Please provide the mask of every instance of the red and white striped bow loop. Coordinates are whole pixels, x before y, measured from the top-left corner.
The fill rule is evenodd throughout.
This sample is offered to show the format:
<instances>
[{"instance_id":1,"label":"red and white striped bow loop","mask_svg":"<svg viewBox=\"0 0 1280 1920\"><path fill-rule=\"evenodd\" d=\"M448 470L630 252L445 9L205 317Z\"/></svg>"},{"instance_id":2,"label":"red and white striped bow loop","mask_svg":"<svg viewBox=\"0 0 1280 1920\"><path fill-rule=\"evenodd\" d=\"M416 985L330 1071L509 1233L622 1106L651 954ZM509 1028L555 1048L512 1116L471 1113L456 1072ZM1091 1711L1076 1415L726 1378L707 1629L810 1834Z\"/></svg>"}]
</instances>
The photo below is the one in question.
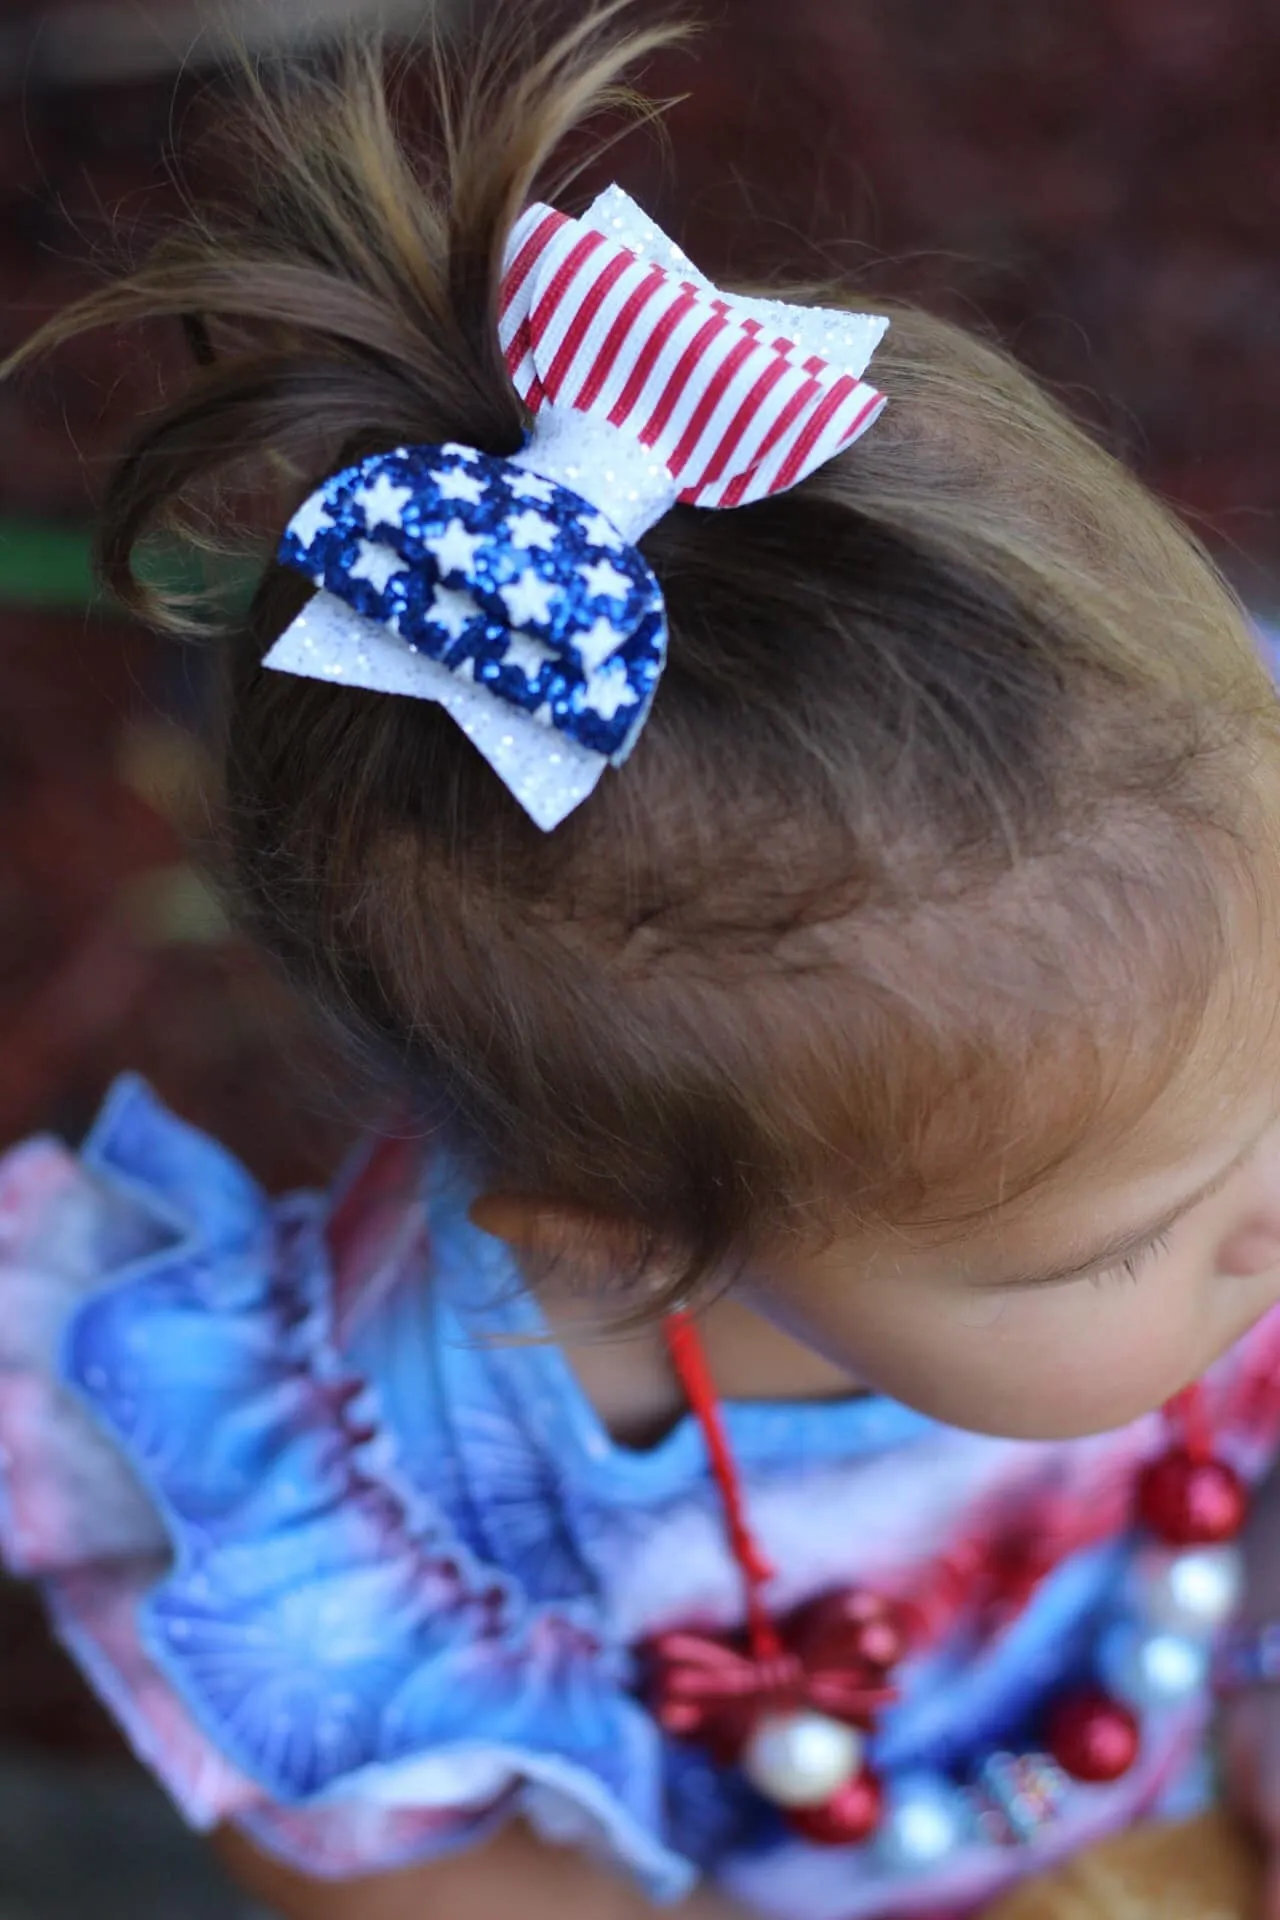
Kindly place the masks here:
<instances>
[{"instance_id":1,"label":"red and white striped bow loop","mask_svg":"<svg viewBox=\"0 0 1280 1920\"><path fill-rule=\"evenodd\" d=\"M611 186L578 221L537 203L523 213L508 244L501 295L500 339L514 384L535 417L534 441L557 438L567 450L575 434L564 415L587 415L608 455L623 445L642 452L661 480L637 525L622 529L633 539L675 502L723 509L746 504L791 487L858 438L883 410L884 398L861 377L889 322L875 316L720 293L621 190Z\"/></svg>"}]
</instances>

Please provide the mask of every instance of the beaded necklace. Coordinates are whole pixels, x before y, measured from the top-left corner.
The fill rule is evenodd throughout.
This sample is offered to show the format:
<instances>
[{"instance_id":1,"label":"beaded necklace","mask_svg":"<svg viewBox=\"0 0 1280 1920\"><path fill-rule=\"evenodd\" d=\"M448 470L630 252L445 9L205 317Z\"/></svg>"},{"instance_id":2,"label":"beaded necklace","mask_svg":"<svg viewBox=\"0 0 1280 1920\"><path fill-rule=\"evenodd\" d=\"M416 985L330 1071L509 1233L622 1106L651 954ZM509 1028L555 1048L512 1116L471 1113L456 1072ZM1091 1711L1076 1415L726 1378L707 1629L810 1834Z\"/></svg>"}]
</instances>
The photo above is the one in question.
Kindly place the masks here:
<instances>
[{"instance_id":1,"label":"beaded necklace","mask_svg":"<svg viewBox=\"0 0 1280 1920\"><path fill-rule=\"evenodd\" d=\"M1248 1493L1237 1471L1216 1454L1199 1386L1176 1395L1164 1408L1171 1443L1137 1475L1133 1522L1144 1534L1121 1605L1100 1640L1096 1680L1053 1701L1045 1717L1043 1746L1028 1752L995 1751L982 1757L962 1780L933 1774L884 1781L867 1760L867 1746L879 1712L896 1698L893 1673L911 1653L921 1625L909 1607L856 1586L824 1594L780 1620L766 1602L773 1570L754 1535L710 1368L693 1320L681 1311L663 1323L670 1358L705 1442L742 1588L744 1627L731 1635L677 1629L657 1636L648 1649L651 1707L665 1732L703 1745L719 1763L737 1766L798 1834L819 1845L873 1844L887 1866L929 1867L969 1840L1025 1843L1053 1818L1072 1789L1115 1782L1133 1766L1141 1752L1143 1714L1188 1701L1209 1682L1214 1638L1234 1613L1244 1580L1238 1538L1248 1514Z\"/></svg>"}]
</instances>

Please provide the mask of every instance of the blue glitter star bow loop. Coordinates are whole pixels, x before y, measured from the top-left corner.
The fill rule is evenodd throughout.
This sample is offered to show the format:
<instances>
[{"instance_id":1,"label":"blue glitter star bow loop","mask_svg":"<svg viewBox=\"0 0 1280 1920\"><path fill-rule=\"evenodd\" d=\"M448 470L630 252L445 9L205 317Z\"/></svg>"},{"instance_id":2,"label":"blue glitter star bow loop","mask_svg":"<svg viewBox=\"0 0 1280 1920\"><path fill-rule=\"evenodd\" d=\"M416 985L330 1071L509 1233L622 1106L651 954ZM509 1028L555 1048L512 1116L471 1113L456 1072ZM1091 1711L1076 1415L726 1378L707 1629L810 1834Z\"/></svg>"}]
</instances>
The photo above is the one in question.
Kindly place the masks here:
<instances>
[{"instance_id":1,"label":"blue glitter star bow loop","mask_svg":"<svg viewBox=\"0 0 1280 1920\"><path fill-rule=\"evenodd\" d=\"M661 587L637 549L624 541L608 519L573 490L500 459L458 445L400 448L368 459L330 479L298 512L284 536L279 557L418 653L616 765L625 757L643 722L665 658L666 630Z\"/></svg>"},{"instance_id":2,"label":"blue glitter star bow loop","mask_svg":"<svg viewBox=\"0 0 1280 1920\"><path fill-rule=\"evenodd\" d=\"M667 656L667 627L661 587L635 542L675 504L738 507L790 487L865 431L884 401L860 376L887 323L872 316L721 295L623 193L609 188L579 222L537 204L520 216L507 247L498 334L515 389L534 419L527 446L507 459L457 444L402 446L331 476L293 515L279 548L280 561L306 575L319 590L264 657L273 670L435 702L447 709L539 827L552 829L593 790L605 767L625 761L647 720Z\"/></svg>"}]
</instances>

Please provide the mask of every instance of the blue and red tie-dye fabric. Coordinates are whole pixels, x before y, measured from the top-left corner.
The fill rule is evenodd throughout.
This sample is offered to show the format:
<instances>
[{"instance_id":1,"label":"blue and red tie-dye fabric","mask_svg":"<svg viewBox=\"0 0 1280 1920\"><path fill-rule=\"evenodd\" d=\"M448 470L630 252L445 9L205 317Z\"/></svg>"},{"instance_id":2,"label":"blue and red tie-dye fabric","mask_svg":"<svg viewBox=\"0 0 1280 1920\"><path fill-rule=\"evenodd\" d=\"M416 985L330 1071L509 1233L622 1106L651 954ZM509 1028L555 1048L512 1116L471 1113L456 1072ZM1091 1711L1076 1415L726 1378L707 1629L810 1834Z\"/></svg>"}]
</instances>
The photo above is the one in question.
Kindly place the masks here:
<instances>
[{"instance_id":1,"label":"blue and red tie-dye fabric","mask_svg":"<svg viewBox=\"0 0 1280 1920\"><path fill-rule=\"evenodd\" d=\"M389 1186L372 1161L336 1194L270 1201L223 1150L170 1115L139 1081L123 1081L80 1156L44 1139L0 1160L0 1533L12 1567L42 1582L61 1633L193 1822L238 1821L265 1846L316 1874L366 1873L463 1846L513 1814L608 1853L664 1899L709 1872L762 1912L803 1920L963 1911L1035 1866L1190 1788L1206 1703L1150 1723L1140 1765L1113 1788L1080 1790L1039 1842L1019 1852L974 1839L929 1872L888 1872L871 1849L817 1849L788 1834L741 1778L664 1739L635 1692L634 1647L676 1622L725 1626L739 1617L738 1581L696 1426L688 1420L644 1453L617 1446L604 1430L498 1244L469 1223L467 1183L444 1155ZM760 1535L779 1572L778 1607L851 1581L932 1603L928 1633L876 1738L876 1762L888 1776L956 1767L1033 1726L1044 1700L1087 1661L1127 1556L1131 1489L1137 1465L1162 1444L1159 1419L1072 1444L1015 1443L948 1430L897 1404L867 1395L839 1405L733 1404L725 1410ZM1210 1410L1224 1449L1254 1478L1268 1468L1280 1437L1280 1318L1273 1314L1208 1376ZM993 1616L962 1571L1008 1546L1031 1548L1025 1605Z\"/></svg>"}]
</instances>

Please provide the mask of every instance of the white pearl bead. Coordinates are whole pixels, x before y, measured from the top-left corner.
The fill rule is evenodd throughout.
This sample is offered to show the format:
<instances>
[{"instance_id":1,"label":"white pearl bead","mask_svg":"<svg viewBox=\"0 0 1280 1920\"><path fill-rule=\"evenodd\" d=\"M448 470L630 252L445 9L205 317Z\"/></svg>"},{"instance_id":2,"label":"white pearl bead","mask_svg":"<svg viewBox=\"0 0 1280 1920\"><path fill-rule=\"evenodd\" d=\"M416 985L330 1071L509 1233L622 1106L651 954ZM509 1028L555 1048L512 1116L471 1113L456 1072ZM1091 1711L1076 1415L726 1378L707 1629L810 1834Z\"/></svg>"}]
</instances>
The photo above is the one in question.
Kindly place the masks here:
<instances>
[{"instance_id":1,"label":"white pearl bead","mask_svg":"<svg viewBox=\"0 0 1280 1920\"><path fill-rule=\"evenodd\" d=\"M892 1784L876 1842L877 1858L886 1869L904 1874L923 1871L939 1864L972 1836L973 1810L963 1791L941 1776L922 1773L901 1776Z\"/></svg>"},{"instance_id":2,"label":"white pearl bead","mask_svg":"<svg viewBox=\"0 0 1280 1920\"><path fill-rule=\"evenodd\" d=\"M1162 1630L1148 1631L1124 1622L1105 1636L1099 1652L1104 1684L1136 1710L1169 1707L1185 1701L1208 1686L1210 1665L1209 1649L1204 1640Z\"/></svg>"},{"instance_id":3,"label":"white pearl bead","mask_svg":"<svg viewBox=\"0 0 1280 1920\"><path fill-rule=\"evenodd\" d=\"M1240 1603L1244 1582L1243 1555L1238 1545L1230 1543L1172 1553L1153 1547L1137 1555L1133 1570L1134 1597L1145 1619L1153 1626L1192 1637L1213 1634L1231 1618Z\"/></svg>"},{"instance_id":4,"label":"white pearl bead","mask_svg":"<svg viewBox=\"0 0 1280 1920\"><path fill-rule=\"evenodd\" d=\"M818 1712L800 1711L767 1716L754 1728L743 1753L741 1765L750 1782L767 1798L782 1807L801 1808L820 1806L860 1771L864 1743L856 1730Z\"/></svg>"}]
</instances>

